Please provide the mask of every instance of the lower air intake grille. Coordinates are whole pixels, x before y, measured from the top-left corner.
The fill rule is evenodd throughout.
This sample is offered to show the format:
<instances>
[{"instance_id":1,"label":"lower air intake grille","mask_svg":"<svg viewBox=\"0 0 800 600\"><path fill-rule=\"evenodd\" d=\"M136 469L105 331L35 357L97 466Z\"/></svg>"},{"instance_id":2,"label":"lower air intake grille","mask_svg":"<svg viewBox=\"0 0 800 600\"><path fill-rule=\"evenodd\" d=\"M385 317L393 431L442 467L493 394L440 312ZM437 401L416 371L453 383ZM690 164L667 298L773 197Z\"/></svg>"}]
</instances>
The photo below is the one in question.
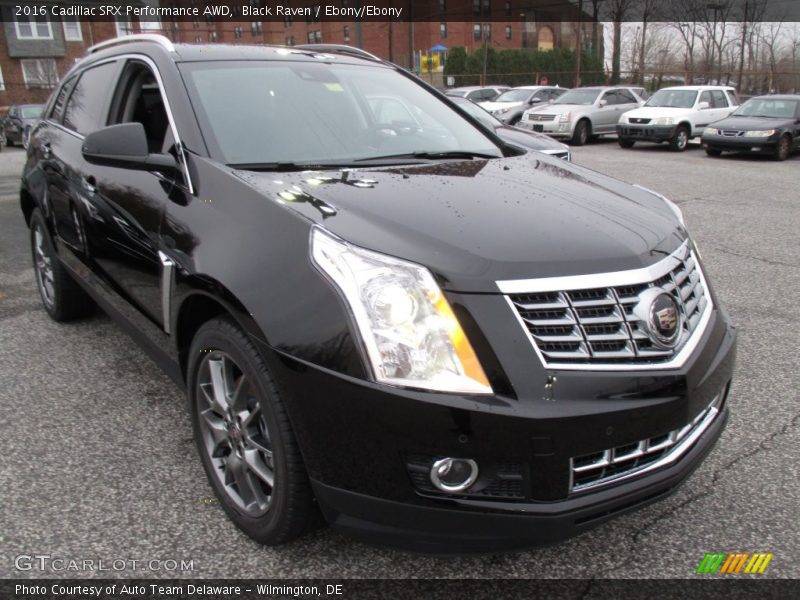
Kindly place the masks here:
<instances>
[{"instance_id":1,"label":"lower air intake grille","mask_svg":"<svg viewBox=\"0 0 800 600\"><path fill-rule=\"evenodd\" d=\"M711 404L683 428L633 443L573 458L570 461L571 475L570 493L580 492L597 487L619 482L674 462L691 447L696 440L713 421L719 411L723 397L721 392L714 399Z\"/></svg>"}]
</instances>

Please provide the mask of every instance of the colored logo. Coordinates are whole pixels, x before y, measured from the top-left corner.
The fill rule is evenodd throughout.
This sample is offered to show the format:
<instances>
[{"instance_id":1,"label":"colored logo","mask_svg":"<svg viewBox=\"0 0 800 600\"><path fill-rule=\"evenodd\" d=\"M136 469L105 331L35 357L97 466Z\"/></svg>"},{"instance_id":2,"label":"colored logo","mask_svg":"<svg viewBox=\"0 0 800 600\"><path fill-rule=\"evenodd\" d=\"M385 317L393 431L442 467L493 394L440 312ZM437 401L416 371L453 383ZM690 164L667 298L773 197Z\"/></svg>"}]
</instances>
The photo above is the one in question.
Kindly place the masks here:
<instances>
[{"instance_id":1,"label":"colored logo","mask_svg":"<svg viewBox=\"0 0 800 600\"><path fill-rule=\"evenodd\" d=\"M682 331L682 317L676 299L670 294L658 287L652 287L639 294L639 301L634 308L634 314L643 322L640 328L644 330L656 348L666 350L674 348L679 342Z\"/></svg>"},{"instance_id":2,"label":"colored logo","mask_svg":"<svg viewBox=\"0 0 800 600\"><path fill-rule=\"evenodd\" d=\"M696 571L697 574L763 574L773 557L773 553L760 553L739 552L727 553L720 552L716 553L706 553Z\"/></svg>"}]
</instances>

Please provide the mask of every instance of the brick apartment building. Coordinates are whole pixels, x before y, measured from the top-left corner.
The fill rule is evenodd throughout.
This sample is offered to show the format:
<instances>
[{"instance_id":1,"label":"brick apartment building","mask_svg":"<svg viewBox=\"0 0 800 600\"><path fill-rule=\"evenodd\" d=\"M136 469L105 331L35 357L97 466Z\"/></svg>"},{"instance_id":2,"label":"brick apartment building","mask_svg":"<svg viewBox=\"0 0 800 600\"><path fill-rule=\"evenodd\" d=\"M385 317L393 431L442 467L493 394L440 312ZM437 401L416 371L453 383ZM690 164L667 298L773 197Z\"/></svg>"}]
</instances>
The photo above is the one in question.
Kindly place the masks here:
<instances>
[{"instance_id":1,"label":"brick apartment building","mask_svg":"<svg viewBox=\"0 0 800 600\"><path fill-rule=\"evenodd\" d=\"M576 46L577 12L568 0L376 0L374 4L403 8L402 19L391 21L314 19L314 8L321 0L282 0L279 4L311 8L312 15L254 20L242 16L243 7L258 8L277 3L258 0L232 0L227 3L237 16L233 19L208 17L152 20L88 17L79 21L53 17L51 11L44 17L15 17L13 4L3 2L0 6L2 25L0 29L0 111L13 104L44 102L55 85L77 59L92 45L117 36L140 32L161 33L175 42L296 45L308 43L350 44L411 69L419 68L422 56L438 45L449 48L459 46L473 50L488 42L495 49L522 48L546 49ZM195 6L200 9L216 3L194 0L141 0L137 4L165 7ZM592 18L583 14L584 42L588 41ZM361 0L338 0L341 8L360 6ZM73 2L46 1L41 4L71 6ZM98 6L109 2L93 2Z\"/></svg>"}]
</instances>

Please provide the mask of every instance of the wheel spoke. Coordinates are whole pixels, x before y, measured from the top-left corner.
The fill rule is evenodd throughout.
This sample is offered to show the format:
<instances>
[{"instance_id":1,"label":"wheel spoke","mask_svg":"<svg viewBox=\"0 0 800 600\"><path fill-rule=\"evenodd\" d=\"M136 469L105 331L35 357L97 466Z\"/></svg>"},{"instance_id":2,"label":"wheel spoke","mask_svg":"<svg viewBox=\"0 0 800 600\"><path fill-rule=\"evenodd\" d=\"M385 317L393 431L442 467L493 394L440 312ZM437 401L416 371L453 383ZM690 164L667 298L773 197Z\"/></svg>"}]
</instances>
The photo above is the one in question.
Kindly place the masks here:
<instances>
[{"instance_id":1,"label":"wheel spoke","mask_svg":"<svg viewBox=\"0 0 800 600\"><path fill-rule=\"evenodd\" d=\"M225 445L230 449L229 433L226 425L224 421L210 409L201 413L206 431L210 434L212 445L210 449L212 457L220 457L221 446Z\"/></svg>"},{"instance_id":2,"label":"wheel spoke","mask_svg":"<svg viewBox=\"0 0 800 600\"><path fill-rule=\"evenodd\" d=\"M235 410L236 410L244 406L243 401L248 397L249 385L245 376L241 375L235 385L231 398L230 406Z\"/></svg>"},{"instance_id":3,"label":"wheel spoke","mask_svg":"<svg viewBox=\"0 0 800 600\"><path fill-rule=\"evenodd\" d=\"M208 366L211 377L212 397L211 396L212 407L218 414L223 415L228 412L229 407L227 390L228 390L225 374L225 369L224 358L208 360Z\"/></svg>"},{"instance_id":4,"label":"wheel spoke","mask_svg":"<svg viewBox=\"0 0 800 600\"><path fill-rule=\"evenodd\" d=\"M244 462L248 469L271 488L274 486L274 472L265 463L260 454L259 450L253 449L246 449L243 455Z\"/></svg>"},{"instance_id":5,"label":"wheel spoke","mask_svg":"<svg viewBox=\"0 0 800 600\"><path fill-rule=\"evenodd\" d=\"M227 487L235 486L235 492L241 504L245 509L250 508L254 503L259 507L266 502L266 498L255 483L249 473L249 468L241 458L237 456L231 456L228 461L227 466L227 470L230 474L232 479L231 484Z\"/></svg>"}]
</instances>

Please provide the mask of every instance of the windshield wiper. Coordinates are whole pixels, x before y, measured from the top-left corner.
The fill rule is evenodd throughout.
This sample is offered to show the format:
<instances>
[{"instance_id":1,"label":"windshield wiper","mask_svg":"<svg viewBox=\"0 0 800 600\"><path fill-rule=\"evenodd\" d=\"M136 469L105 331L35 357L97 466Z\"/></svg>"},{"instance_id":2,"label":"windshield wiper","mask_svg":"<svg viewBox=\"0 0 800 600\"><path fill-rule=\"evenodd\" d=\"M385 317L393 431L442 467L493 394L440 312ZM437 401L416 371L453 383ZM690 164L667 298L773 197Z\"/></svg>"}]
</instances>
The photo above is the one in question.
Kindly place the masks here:
<instances>
[{"instance_id":1,"label":"windshield wiper","mask_svg":"<svg viewBox=\"0 0 800 600\"><path fill-rule=\"evenodd\" d=\"M501 158L497 155L468 151L417 151L413 152L397 154L363 158L352 161L360 164L365 162L391 160L404 159L429 159L433 160L438 159L486 159Z\"/></svg>"},{"instance_id":2,"label":"windshield wiper","mask_svg":"<svg viewBox=\"0 0 800 600\"><path fill-rule=\"evenodd\" d=\"M328 168L339 168L346 165L350 162L304 162L300 163L296 162L255 162L253 163L230 163L226 166L235 169L254 171L297 171L316 170Z\"/></svg>"}]
</instances>

